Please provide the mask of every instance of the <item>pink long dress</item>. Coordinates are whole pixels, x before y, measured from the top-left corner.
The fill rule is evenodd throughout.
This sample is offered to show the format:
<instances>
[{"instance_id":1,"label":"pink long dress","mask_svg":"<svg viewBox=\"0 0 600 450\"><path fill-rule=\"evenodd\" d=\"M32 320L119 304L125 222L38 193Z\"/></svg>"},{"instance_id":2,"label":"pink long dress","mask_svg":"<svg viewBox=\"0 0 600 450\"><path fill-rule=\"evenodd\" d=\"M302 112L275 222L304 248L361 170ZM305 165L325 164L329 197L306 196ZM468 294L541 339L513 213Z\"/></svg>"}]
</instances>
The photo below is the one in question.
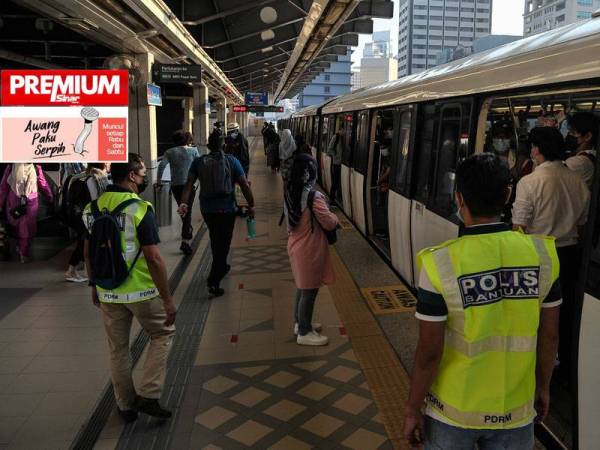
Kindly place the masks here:
<instances>
[{"instance_id":1,"label":"pink long dress","mask_svg":"<svg viewBox=\"0 0 600 450\"><path fill-rule=\"evenodd\" d=\"M40 166L36 165L38 192L31 193L27 198L27 210L26 214L18 219L14 219L10 213L12 209L19 205L19 197L11 190L8 180L12 170L12 164L5 171L0 186L0 209L6 210L6 216L9 224L15 228L17 234L19 250L22 255L29 256L29 250L31 239L35 236L37 229L37 216L39 205L39 194L40 190L50 201L54 198L51 190Z\"/></svg>"},{"instance_id":2,"label":"pink long dress","mask_svg":"<svg viewBox=\"0 0 600 450\"><path fill-rule=\"evenodd\" d=\"M321 196L316 195L313 202L314 220L314 229L311 233L311 215L308 207L303 212L299 224L288 233L288 252L296 286L300 289L315 289L335 282L335 274L331 260L327 239L323 231L317 222L317 218L322 226L329 230L334 229L338 222L337 216L329 211L326 201Z\"/></svg>"}]
</instances>

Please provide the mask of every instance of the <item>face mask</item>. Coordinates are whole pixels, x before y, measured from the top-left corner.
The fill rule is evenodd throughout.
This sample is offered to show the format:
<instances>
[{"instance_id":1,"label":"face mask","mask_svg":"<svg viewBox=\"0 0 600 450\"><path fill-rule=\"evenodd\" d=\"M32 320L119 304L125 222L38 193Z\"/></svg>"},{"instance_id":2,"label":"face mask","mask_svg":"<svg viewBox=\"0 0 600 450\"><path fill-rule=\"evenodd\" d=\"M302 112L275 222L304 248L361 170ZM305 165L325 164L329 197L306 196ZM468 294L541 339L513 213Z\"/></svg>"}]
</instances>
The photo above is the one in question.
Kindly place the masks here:
<instances>
[{"instance_id":1,"label":"face mask","mask_svg":"<svg viewBox=\"0 0 600 450\"><path fill-rule=\"evenodd\" d=\"M231 133L231 137L235 139L236 137L237 139L238 134L238 133L239 132L235 131Z\"/></svg>"},{"instance_id":2,"label":"face mask","mask_svg":"<svg viewBox=\"0 0 600 450\"><path fill-rule=\"evenodd\" d=\"M146 174L145 176L144 174L142 183L138 184L135 185L137 185L138 193L141 193L147 188L148 184L148 178Z\"/></svg>"},{"instance_id":3,"label":"face mask","mask_svg":"<svg viewBox=\"0 0 600 450\"><path fill-rule=\"evenodd\" d=\"M386 130L384 133L384 137L388 139L391 139L393 136L393 130Z\"/></svg>"},{"instance_id":4,"label":"face mask","mask_svg":"<svg viewBox=\"0 0 600 450\"><path fill-rule=\"evenodd\" d=\"M381 155L385 157L389 156L389 152L390 153L388 148L382 148L381 151Z\"/></svg>"},{"instance_id":5,"label":"face mask","mask_svg":"<svg viewBox=\"0 0 600 450\"><path fill-rule=\"evenodd\" d=\"M494 149L496 153L503 153L507 152L510 147L510 140L508 139L493 139L492 143Z\"/></svg>"}]
</instances>

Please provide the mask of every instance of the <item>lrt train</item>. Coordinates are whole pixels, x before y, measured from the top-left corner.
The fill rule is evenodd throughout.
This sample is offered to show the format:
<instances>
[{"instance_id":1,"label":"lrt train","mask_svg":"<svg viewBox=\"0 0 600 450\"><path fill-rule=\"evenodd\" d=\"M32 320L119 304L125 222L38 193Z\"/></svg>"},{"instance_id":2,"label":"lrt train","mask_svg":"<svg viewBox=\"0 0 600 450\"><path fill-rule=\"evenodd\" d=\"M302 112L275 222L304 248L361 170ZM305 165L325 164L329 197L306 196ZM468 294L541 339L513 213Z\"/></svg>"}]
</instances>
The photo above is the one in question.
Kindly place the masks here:
<instances>
[{"instance_id":1,"label":"lrt train","mask_svg":"<svg viewBox=\"0 0 600 450\"><path fill-rule=\"evenodd\" d=\"M416 255L420 249L457 237L460 228L454 201L454 177L457 164L468 155L492 150L493 133L502 133L512 141L506 160L514 170L528 159L528 133L548 111L560 121L571 112L585 111L600 115L600 11L591 19L527 38L384 84L360 89L329 100L323 104L304 108L278 123L279 129L290 128L295 136L300 134L311 147L320 167L320 184L327 192L331 187L331 159L326 153L336 131L340 130L343 149L341 172L341 195L336 201L362 234L373 243L409 286L416 287L418 280ZM597 237L600 232L600 176L596 168L589 218L582 237L585 250L580 279L577 312L572 326L575 331L573 346L574 363L571 369L571 387L563 392L556 385L553 390L559 400L547 422L536 429L536 434L548 447L589 449L598 448L600 440L600 330L600 248Z\"/></svg>"}]
</instances>

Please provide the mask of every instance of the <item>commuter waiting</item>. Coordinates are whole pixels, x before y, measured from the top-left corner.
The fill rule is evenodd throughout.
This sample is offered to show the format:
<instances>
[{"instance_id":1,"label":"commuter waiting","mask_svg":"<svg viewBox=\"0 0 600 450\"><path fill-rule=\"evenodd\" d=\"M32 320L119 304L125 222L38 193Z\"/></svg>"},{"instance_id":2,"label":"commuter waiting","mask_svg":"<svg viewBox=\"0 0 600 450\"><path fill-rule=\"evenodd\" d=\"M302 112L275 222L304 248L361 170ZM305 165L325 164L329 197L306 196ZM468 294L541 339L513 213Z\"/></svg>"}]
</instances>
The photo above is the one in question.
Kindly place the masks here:
<instances>
[{"instance_id":1,"label":"commuter waiting","mask_svg":"<svg viewBox=\"0 0 600 450\"><path fill-rule=\"evenodd\" d=\"M335 275L330 258L327 238L323 230L335 230L338 223L337 216L330 212L325 199L321 193L314 190L317 174L317 165L313 157L305 154L300 154L294 160L285 192L284 212L287 217L288 231L288 253L297 290L296 299L294 332L297 336L297 345L318 346L325 345L329 342L326 336L319 334L320 324L312 323L314 305L320 287L335 283Z\"/></svg>"},{"instance_id":2,"label":"commuter waiting","mask_svg":"<svg viewBox=\"0 0 600 450\"><path fill-rule=\"evenodd\" d=\"M196 180L200 180L200 207L202 215L208 228L213 259L210 273L207 280L208 291L214 298L224 295L224 289L220 287L221 281L229 271L230 267L227 263L235 222L237 206L235 200L235 183L239 185L248 204L247 212L250 217L254 217L254 198L240 162L234 156L223 153L224 139L221 133L215 130L209 137L207 145L210 153L194 160L191 167L178 211L180 215L184 216L190 211L189 200L193 192L193 186Z\"/></svg>"},{"instance_id":3,"label":"commuter waiting","mask_svg":"<svg viewBox=\"0 0 600 450\"><path fill-rule=\"evenodd\" d=\"M338 197L341 191L341 170L343 146L343 127L340 125L338 129L329 141L327 148L327 153L331 158L331 179L330 200L333 204L338 202Z\"/></svg>"},{"instance_id":4,"label":"commuter waiting","mask_svg":"<svg viewBox=\"0 0 600 450\"><path fill-rule=\"evenodd\" d=\"M567 382L572 350L571 346L575 296L581 258L581 250L577 245L579 236L578 228L586 224L590 194L589 190L579 175L567 168L562 162L564 143L562 135L556 128L538 127L530 131L531 155L536 165L534 172L524 177L518 182L512 212L513 229L523 229L527 234L550 236L554 237L560 262L560 276L563 301L560 317L559 375Z\"/></svg>"},{"instance_id":5,"label":"commuter waiting","mask_svg":"<svg viewBox=\"0 0 600 450\"><path fill-rule=\"evenodd\" d=\"M129 161L125 163L113 163L111 167L113 184L96 200L86 206L83 216L88 233L84 252L92 293L92 302L101 309L110 351L110 369L113 388L120 415L127 423L136 420L139 412L162 419L170 418L171 413L159 404L166 374L166 363L175 329L174 325L176 310L169 290L166 266L159 249L158 228L151 204L138 196L147 186L146 168L142 159L137 154L129 154ZM150 337L143 374L136 393L131 373L130 336L133 316Z\"/></svg>"},{"instance_id":6,"label":"commuter waiting","mask_svg":"<svg viewBox=\"0 0 600 450\"><path fill-rule=\"evenodd\" d=\"M232 155L239 161L243 168L245 177L248 177L250 163L249 148L248 142L245 136L240 132L239 125L235 122L227 125L227 135L225 139L225 153Z\"/></svg>"},{"instance_id":7,"label":"commuter waiting","mask_svg":"<svg viewBox=\"0 0 600 450\"><path fill-rule=\"evenodd\" d=\"M0 214L6 210L8 223L14 230L18 240L17 253L21 263L30 262L30 244L37 231L37 216L39 205L39 191L51 202L53 198L53 193L40 166L29 163L14 163L6 169L0 183Z\"/></svg>"},{"instance_id":8,"label":"commuter waiting","mask_svg":"<svg viewBox=\"0 0 600 450\"><path fill-rule=\"evenodd\" d=\"M291 130L287 129L283 129L280 133L279 151L280 169L281 176L285 185L289 177L289 173L294 160L295 153L297 148L296 143L292 135Z\"/></svg>"},{"instance_id":9,"label":"commuter waiting","mask_svg":"<svg viewBox=\"0 0 600 450\"><path fill-rule=\"evenodd\" d=\"M168 149L165 153L158 167L158 183L160 186L163 173L168 163L170 167L171 179L170 190L177 204L180 205L182 194L186 184L188 173L192 163L199 155L197 148L192 146L193 140L192 134L183 130L179 130L174 133L173 138L174 147ZM186 255L192 255L192 250L190 241L193 237L193 232L191 212L195 194L193 190L190 200L190 206L187 214L182 217L182 226L180 250Z\"/></svg>"},{"instance_id":10,"label":"commuter waiting","mask_svg":"<svg viewBox=\"0 0 600 450\"><path fill-rule=\"evenodd\" d=\"M508 167L498 156L487 153L472 156L459 165L456 172L456 203L466 225L460 238L421 251L418 256L421 267L416 316L419 321L419 334L405 419L404 434L411 448L424 445L425 449L472 450L512 449L532 450L534 446L533 420L542 421L549 411L550 383L557 347L559 306L561 301L557 252L551 237L531 236L512 231L499 218L509 196L511 176ZM420 412L425 403L425 417Z\"/></svg>"},{"instance_id":11,"label":"commuter waiting","mask_svg":"<svg viewBox=\"0 0 600 450\"><path fill-rule=\"evenodd\" d=\"M566 165L572 170L579 174L590 190L591 190L597 155L596 149L598 142L598 136L600 123L594 114L587 112L575 113L568 121L570 139L573 141L574 152L574 156L569 157L566 161Z\"/></svg>"}]
</instances>

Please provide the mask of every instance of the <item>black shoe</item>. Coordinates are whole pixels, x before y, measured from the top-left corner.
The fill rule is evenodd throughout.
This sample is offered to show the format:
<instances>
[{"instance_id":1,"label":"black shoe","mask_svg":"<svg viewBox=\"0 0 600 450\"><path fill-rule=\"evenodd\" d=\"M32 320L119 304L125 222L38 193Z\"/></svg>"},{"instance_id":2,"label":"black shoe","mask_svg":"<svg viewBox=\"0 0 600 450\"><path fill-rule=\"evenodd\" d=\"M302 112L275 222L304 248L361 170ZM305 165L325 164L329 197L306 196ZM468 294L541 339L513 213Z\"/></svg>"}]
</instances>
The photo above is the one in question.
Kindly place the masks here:
<instances>
[{"instance_id":1,"label":"black shoe","mask_svg":"<svg viewBox=\"0 0 600 450\"><path fill-rule=\"evenodd\" d=\"M126 410L124 410L118 409L118 412L121 417L126 423L130 423L135 421L138 417L138 413L137 411L132 409Z\"/></svg>"},{"instance_id":2,"label":"black shoe","mask_svg":"<svg viewBox=\"0 0 600 450\"><path fill-rule=\"evenodd\" d=\"M231 268L232 267L228 264L226 264L226 266L224 276L225 276L230 272Z\"/></svg>"},{"instance_id":3,"label":"black shoe","mask_svg":"<svg viewBox=\"0 0 600 450\"><path fill-rule=\"evenodd\" d=\"M224 289L217 286L209 286L208 289L209 292L212 296L214 298L222 296L225 292Z\"/></svg>"},{"instance_id":4,"label":"black shoe","mask_svg":"<svg viewBox=\"0 0 600 450\"><path fill-rule=\"evenodd\" d=\"M186 255L188 256L192 254L193 252L192 248L189 243L185 242L182 242L180 246L180 250Z\"/></svg>"},{"instance_id":5,"label":"black shoe","mask_svg":"<svg viewBox=\"0 0 600 450\"><path fill-rule=\"evenodd\" d=\"M172 416L172 412L162 407L157 399L150 399L142 397L138 397L136 403L136 407L137 411L160 419L167 419Z\"/></svg>"}]
</instances>

